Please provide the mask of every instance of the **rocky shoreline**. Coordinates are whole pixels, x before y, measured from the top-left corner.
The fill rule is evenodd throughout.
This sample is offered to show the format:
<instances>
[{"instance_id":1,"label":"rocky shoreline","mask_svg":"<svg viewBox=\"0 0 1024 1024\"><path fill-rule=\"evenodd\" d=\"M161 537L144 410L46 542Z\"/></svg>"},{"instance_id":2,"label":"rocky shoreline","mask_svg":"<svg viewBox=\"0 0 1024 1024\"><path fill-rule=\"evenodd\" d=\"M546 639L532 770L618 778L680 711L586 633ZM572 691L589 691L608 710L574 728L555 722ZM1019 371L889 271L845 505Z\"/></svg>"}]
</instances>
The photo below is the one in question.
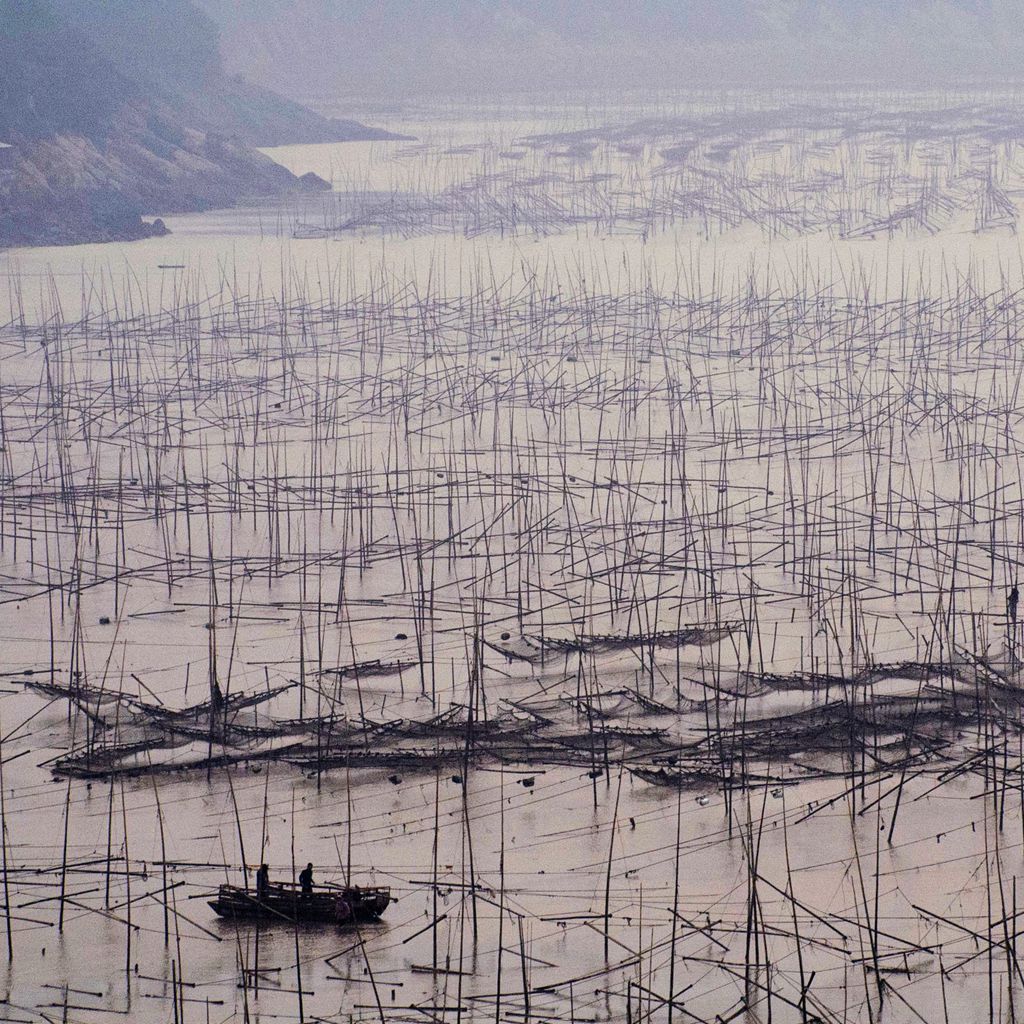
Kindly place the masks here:
<instances>
[{"instance_id":1,"label":"rocky shoreline","mask_svg":"<svg viewBox=\"0 0 1024 1024\"><path fill-rule=\"evenodd\" d=\"M101 7L81 1L26 0L16 8L0 8L0 64L11 70L0 82L0 247L135 240L168 232L162 216L237 205L238 201L329 189L330 185L313 175L299 178L258 150L257 146L403 138L357 122L329 118L222 71L215 30L187 0L110 0Z\"/></svg>"}]
</instances>

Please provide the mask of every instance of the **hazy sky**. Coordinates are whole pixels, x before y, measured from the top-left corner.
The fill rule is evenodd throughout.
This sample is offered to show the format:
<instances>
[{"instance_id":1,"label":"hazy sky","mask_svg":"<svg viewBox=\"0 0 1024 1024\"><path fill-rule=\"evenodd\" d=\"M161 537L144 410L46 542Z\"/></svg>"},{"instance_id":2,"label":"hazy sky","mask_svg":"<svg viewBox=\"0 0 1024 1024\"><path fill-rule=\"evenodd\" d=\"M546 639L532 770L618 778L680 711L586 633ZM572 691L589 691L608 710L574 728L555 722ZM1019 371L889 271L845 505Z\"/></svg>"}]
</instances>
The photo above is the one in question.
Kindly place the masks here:
<instances>
[{"instance_id":1,"label":"hazy sky","mask_svg":"<svg viewBox=\"0 0 1024 1024\"><path fill-rule=\"evenodd\" d=\"M560 0L198 0L220 23L229 67L297 96L342 93L401 96L425 90L458 91L652 85L659 86L806 81L871 80L888 83L942 81L966 77L1018 75L1024 64L1022 0L595 0L589 3Z\"/></svg>"}]
</instances>

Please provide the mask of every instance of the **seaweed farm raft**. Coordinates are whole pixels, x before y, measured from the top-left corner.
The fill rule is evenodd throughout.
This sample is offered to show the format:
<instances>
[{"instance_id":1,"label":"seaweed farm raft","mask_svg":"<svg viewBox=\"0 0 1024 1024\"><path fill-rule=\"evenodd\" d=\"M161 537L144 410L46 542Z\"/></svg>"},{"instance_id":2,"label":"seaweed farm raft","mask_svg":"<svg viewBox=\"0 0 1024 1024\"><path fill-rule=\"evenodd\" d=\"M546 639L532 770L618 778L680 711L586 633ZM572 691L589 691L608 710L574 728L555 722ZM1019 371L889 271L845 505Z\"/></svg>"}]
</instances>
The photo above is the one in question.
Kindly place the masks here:
<instances>
[{"instance_id":1,"label":"seaweed farm raft","mask_svg":"<svg viewBox=\"0 0 1024 1024\"><path fill-rule=\"evenodd\" d=\"M1017 1021L1024 1009L1019 955L1024 814L1024 490L1024 267L1014 232L1023 189L1016 106L989 91L936 110L929 95L659 99L585 111L566 102L498 118L458 105L396 119L403 140L288 148L274 157L335 182L297 207L166 218L172 233L115 250L25 249L0 264L0 811L3 925L0 1017L14 1021L235 1021L866 1022Z\"/></svg>"}]
</instances>

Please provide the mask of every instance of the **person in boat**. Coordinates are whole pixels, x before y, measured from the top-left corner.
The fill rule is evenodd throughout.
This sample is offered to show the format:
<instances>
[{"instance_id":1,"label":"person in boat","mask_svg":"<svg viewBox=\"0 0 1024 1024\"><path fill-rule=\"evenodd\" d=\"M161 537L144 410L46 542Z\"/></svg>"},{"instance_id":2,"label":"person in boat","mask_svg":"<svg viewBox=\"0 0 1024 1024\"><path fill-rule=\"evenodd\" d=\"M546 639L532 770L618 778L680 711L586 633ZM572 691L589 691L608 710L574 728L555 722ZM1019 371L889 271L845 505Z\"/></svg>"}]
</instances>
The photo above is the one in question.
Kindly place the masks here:
<instances>
[{"instance_id":1,"label":"person in boat","mask_svg":"<svg viewBox=\"0 0 1024 1024\"><path fill-rule=\"evenodd\" d=\"M302 894L306 896L311 896L313 892L313 864L308 862L306 867L299 875L299 880L301 887Z\"/></svg>"},{"instance_id":2,"label":"person in boat","mask_svg":"<svg viewBox=\"0 0 1024 1024\"><path fill-rule=\"evenodd\" d=\"M269 889L269 869L267 863L262 863L256 874L256 883L257 897L261 899L265 898Z\"/></svg>"}]
</instances>

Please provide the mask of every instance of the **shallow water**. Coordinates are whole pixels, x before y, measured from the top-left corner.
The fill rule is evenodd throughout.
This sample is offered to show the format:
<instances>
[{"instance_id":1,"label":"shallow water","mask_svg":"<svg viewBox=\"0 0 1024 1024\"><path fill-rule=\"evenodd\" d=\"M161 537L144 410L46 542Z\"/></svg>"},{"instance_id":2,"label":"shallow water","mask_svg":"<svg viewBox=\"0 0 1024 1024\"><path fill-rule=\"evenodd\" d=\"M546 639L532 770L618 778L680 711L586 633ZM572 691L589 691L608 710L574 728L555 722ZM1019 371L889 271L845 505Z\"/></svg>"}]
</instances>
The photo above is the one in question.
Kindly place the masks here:
<instances>
[{"instance_id":1,"label":"shallow water","mask_svg":"<svg viewBox=\"0 0 1024 1024\"><path fill-rule=\"evenodd\" d=\"M870 664L982 658L1014 683L1016 634L1004 602L1020 566L1017 238L951 223L942 230L846 241L824 232L780 239L749 223L713 234L672 222L647 235L589 224L555 232L361 229L295 239L296 226L326 222L324 207L311 200L167 219L174 235L127 245L21 250L0 255L4 469L0 627L8 667L0 707L13 957L5 967L6 1019L173 1020L170 977L180 977L183 1019L524 1019L632 1020L679 1019L986 1020L1009 1018L1021 992L1012 962L1022 809L1019 707L983 718L978 688L961 690L972 712L945 729L936 760L799 782L778 782L799 758L760 754L751 768L774 779L742 790L653 786L620 765L614 739L592 758L500 764L482 741L462 765L314 771L250 756L227 768L91 780L54 778L49 761L92 740L131 733L127 719L97 731L85 714L23 685L50 676L180 708L208 698L211 672L229 693L301 680L255 720L335 712L376 720L425 720L457 703L497 714L508 699L552 713L564 735L592 736L595 722L574 701L598 699L614 727L663 726L669 750L714 732L703 713L646 715L619 695L633 689L667 706L725 696L716 728L823 705L836 691L771 688L742 698L748 677L810 671L850 677ZM554 108L486 118L478 110L419 112L389 124L420 142L287 148L272 154L295 171L317 170L340 190L328 212L356 208L367 192L458 184L529 135L622 121L627 113ZM320 879L389 885L398 900L379 923L356 930L234 926L217 920L205 903L221 881L241 882L263 858L284 879L311 859ZM706 647L610 650L511 661L478 640L638 633L725 622L737 629ZM424 664L379 678L338 681L324 670L377 659ZM899 675L869 685L870 700L921 692L921 680ZM204 757L199 741L136 755L133 765ZM622 154L598 150L591 169L622 171ZM846 773L851 755L829 751L818 764Z\"/></svg>"}]
</instances>

